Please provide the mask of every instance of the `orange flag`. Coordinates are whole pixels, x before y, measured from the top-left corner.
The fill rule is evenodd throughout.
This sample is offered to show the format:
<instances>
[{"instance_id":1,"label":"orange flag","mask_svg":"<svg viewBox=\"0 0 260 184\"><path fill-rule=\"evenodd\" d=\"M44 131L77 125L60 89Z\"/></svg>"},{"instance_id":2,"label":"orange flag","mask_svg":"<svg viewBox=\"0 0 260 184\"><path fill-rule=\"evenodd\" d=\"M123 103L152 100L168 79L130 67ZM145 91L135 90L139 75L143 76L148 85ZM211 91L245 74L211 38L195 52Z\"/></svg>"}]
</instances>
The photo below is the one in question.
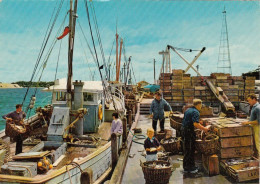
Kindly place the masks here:
<instances>
[{"instance_id":1,"label":"orange flag","mask_svg":"<svg viewBox=\"0 0 260 184\"><path fill-rule=\"evenodd\" d=\"M67 25L67 28L66 26L62 35L56 38L59 40L66 36L70 31L69 27Z\"/></svg>"}]
</instances>

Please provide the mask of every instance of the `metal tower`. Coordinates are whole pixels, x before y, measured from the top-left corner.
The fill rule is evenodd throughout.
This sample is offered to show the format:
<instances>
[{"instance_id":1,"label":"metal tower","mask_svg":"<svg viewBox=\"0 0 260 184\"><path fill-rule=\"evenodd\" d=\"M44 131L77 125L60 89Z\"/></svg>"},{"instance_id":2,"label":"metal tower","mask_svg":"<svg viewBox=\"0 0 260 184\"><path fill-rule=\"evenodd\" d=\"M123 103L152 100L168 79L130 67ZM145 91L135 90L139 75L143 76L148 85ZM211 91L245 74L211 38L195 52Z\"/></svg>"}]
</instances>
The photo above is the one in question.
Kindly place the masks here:
<instances>
[{"instance_id":1,"label":"metal tower","mask_svg":"<svg viewBox=\"0 0 260 184\"><path fill-rule=\"evenodd\" d=\"M226 15L226 11L224 6L224 8L222 21L222 25L220 41L219 51L217 67L217 72L229 73L232 75L231 63L230 54L229 46L228 33L227 24Z\"/></svg>"}]
</instances>

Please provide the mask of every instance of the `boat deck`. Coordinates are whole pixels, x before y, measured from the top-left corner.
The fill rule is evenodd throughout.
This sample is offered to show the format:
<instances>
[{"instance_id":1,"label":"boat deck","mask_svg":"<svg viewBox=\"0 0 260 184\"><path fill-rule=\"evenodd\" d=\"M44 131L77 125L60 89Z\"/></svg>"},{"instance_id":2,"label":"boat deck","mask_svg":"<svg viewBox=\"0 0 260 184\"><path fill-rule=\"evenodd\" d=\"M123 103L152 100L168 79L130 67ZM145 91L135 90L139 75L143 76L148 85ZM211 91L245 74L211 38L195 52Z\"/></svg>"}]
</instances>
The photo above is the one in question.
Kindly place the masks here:
<instances>
[{"instance_id":1,"label":"boat deck","mask_svg":"<svg viewBox=\"0 0 260 184\"><path fill-rule=\"evenodd\" d=\"M72 161L76 161L73 159L77 159L79 160L89 155L100 148L101 147L108 143L108 140L110 136L111 122L105 122L100 125L97 133L89 134L86 135L91 135L97 137L95 138L100 138L100 141L97 148L77 147L69 146L64 156L65 156L59 164L51 170L45 174L39 175L34 176L36 177L41 177L45 175L47 175L61 168L67 164L71 163ZM16 143L15 142L10 144L10 148L11 158L12 160L12 156L13 154L14 156ZM34 146L23 146L23 153L27 152ZM7 137L3 140L5 141L9 141L10 139L11 138Z\"/></svg>"},{"instance_id":2,"label":"boat deck","mask_svg":"<svg viewBox=\"0 0 260 184\"><path fill-rule=\"evenodd\" d=\"M183 174L183 155L172 155L170 161L174 168L171 178L169 183L189 183L187 184L196 183L204 183L229 184L234 182L230 177L221 175L211 176L211 177L207 175L201 171L196 175L187 174ZM140 165L140 160L145 163L145 157L141 155L142 151L144 150L144 146L140 144L133 142L132 146L131 146L129 155L134 157L132 158L128 157L127 163L125 168L124 175L122 181L123 184L140 184L145 183L145 181L141 166ZM145 134L148 128L152 127L152 120L148 118L148 115L140 115L140 117L137 126L142 129L142 133ZM170 128L170 123L169 118L166 118L165 124L165 128ZM246 182L247 183L258 183L260 182L255 180ZM195 163L200 169L201 163L197 162ZM143 143L145 139L140 139L139 142ZM173 131L175 135L175 130L173 130ZM200 159L197 160L201 162ZM159 122L158 125L159 127Z\"/></svg>"}]
</instances>

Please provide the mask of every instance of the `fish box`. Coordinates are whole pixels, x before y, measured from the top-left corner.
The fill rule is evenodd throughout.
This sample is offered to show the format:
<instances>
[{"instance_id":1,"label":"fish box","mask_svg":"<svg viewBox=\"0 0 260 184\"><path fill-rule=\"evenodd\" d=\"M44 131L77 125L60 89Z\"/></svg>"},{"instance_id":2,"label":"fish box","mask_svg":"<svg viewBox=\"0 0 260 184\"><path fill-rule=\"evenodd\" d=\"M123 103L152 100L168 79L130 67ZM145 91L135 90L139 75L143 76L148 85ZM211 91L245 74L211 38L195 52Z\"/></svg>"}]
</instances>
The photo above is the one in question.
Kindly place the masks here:
<instances>
[{"instance_id":1,"label":"fish box","mask_svg":"<svg viewBox=\"0 0 260 184\"><path fill-rule=\"evenodd\" d=\"M248 157L252 156L254 152L253 151L253 146L244 146L246 147L242 147L226 148L221 148L220 151L220 156L222 159L231 158Z\"/></svg>"},{"instance_id":2,"label":"fish box","mask_svg":"<svg viewBox=\"0 0 260 184\"><path fill-rule=\"evenodd\" d=\"M224 124L216 125L216 128L218 128L218 135L220 138L229 137L233 137L248 136L252 135L253 131L251 126L243 126L232 122L229 124L227 120L226 124Z\"/></svg>"},{"instance_id":3,"label":"fish box","mask_svg":"<svg viewBox=\"0 0 260 184\"><path fill-rule=\"evenodd\" d=\"M241 182L248 181L252 180L259 179L259 160L258 160L254 158L248 158L244 159L239 159L223 160L220 162L220 166L222 170L223 171L230 176L237 182Z\"/></svg>"},{"instance_id":4,"label":"fish box","mask_svg":"<svg viewBox=\"0 0 260 184\"><path fill-rule=\"evenodd\" d=\"M37 162L8 162L8 163L2 166L1 169L1 173L4 174L20 176L31 177L33 177L37 175Z\"/></svg>"},{"instance_id":5,"label":"fish box","mask_svg":"<svg viewBox=\"0 0 260 184\"><path fill-rule=\"evenodd\" d=\"M240 137L236 137L226 138L221 138L220 141L220 147L223 148L234 147L251 146L253 145L253 137L251 136L244 136Z\"/></svg>"}]
</instances>

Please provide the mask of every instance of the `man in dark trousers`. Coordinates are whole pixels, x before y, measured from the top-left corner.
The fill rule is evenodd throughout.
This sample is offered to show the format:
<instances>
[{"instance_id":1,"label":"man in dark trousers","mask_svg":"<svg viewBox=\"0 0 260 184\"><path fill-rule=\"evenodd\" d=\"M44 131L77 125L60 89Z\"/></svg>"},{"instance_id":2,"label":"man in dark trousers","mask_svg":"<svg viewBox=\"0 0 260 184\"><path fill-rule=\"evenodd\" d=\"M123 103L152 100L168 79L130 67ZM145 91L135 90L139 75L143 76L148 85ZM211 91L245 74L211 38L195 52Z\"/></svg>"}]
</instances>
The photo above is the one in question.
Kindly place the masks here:
<instances>
[{"instance_id":1,"label":"man in dark trousers","mask_svg":"<svg viewBox=\"0 0 260 184\"><path fill-rule=\"evenodd\" d=\"M156 133L157 127L157 122L159 119L160 123L160 133L163 133L164 131L164 124L165 120L164 115L164 109L166 108L167 110L172 112L172 108L171 107L165 99L161 98L161 94L160 92L156 92L155 94L155 98L152 102L150 109L150 117L153 118L152 126L154 130L155 134Z\"/></svg>"},{"instance_id":2,"label":"man in dark trousers","mask_svg":"<svg viewBox=\"0 0 260 184\"><path fill-rule=\"evenodd\" d=\"M14 123L18 125L25 119L26 115L22 110L22 106L21 104L17 104L16 107L16 111L14 111L6 115L2 116L6 121L14 121ZM16 153L14 154L18 154L22 152L22 148L23 142L22 137L21 135L17 135L19 136L15 137L16 143Z\"/></svg>"},{"instance_id":3,"label":"man in dark trousers","mask_svg":"<svg viewBox=\"0 0 260 184\"><path fill-rule=\"evenodd\" d=\"M194 158L195 152L195 143L196 135L194 129L194 127L198 128L206 132L208 131L208 129L200 124L199 121L200 116L200 112L202 105L202 101L199 99L194 99L193 102L193 107L190 108L185 111L182 123L182 129L181 127L182 132L182 136L184 152L184 156L183 163L184 173L193 173L193 174L198 172L198 170L195 166L195 162Z\"/></svg>"}]
</instances>

